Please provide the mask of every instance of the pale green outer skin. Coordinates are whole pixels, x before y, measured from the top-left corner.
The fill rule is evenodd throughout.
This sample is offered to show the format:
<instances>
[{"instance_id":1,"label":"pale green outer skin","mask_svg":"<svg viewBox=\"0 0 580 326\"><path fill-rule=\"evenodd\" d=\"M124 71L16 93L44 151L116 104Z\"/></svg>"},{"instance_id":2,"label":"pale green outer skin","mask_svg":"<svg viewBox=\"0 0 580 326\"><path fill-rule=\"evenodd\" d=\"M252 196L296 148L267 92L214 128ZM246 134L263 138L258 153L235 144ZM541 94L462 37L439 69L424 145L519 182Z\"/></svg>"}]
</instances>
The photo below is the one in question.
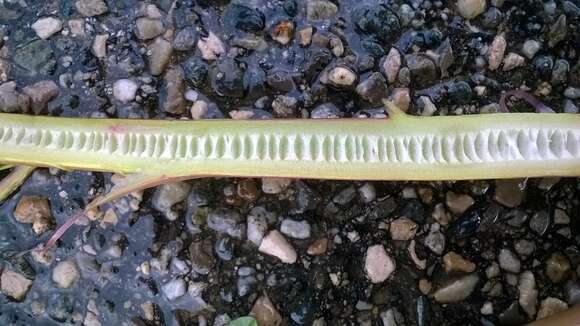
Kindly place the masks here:
<instances>
[{"instance_id":1,"label":"pale green outer skin","mask_svg":"<svg viewBox=\"0 0 580 326\"><path fill-rule=\"evenodd\" d=\"M85 119L74 119L0 114L0 163L114 172L127 174L136 173L163 177L232 176L367 180L448 180L580 175L580 116L572 114L533 114L496 114L449 117L413 117L396 114L392 119L274 120L246 121L230 120L176 121Z\"/></svg>"}]
</instances>

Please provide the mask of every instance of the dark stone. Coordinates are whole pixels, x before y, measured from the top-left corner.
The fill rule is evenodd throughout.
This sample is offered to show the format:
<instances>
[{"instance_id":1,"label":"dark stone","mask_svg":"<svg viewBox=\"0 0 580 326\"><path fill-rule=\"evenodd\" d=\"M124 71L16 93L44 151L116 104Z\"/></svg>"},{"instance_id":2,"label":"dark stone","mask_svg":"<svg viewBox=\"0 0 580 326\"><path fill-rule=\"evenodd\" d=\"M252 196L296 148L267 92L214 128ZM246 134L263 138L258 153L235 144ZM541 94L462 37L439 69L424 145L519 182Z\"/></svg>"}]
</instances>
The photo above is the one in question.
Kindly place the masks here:
<instances>
[{"instance_id":1,"label":"dark stone","mask_svg":"<svg viewBox=\"0 0 580 326\"><path fill-rule=\"evenodd\" d=\"M503 18L503 13L498 8L494 7L490 7L483 15L481 21L482 21L482 25L486 28L492 29L495 28L502 22Z\"/></svg>"},{"instance_id":2,"label":"dark stone","mask_svg":"<svg viewBox=\"0 0 580 326\"><path fill-rule=\"evenodd\" d=\"M568 80L568 75L570 71L570 64L564 59L558 59L556 62L552 71L551 81L553 85L566 84Z\"/></svg>"},{"instance_id":3,"label":"dark stone","mask_svg":"<svg viewBox=\"0 0 580 326\"><path fill-rule=\"evenodd\" d=\"M502 325L522 325L525 321L525 317L522 312L517 301L515 301L505 310L499 314L499 320Z\"/></svg>"},{"instance_id":4,"label":"dark stone","mask_svg":"<svg viewBox=\"0 0 580 326\"><path fill-rule=\"evenodd\" d=\"M179 31L173 41L173 48L178 51L187 51L191 50L195 48L198 40L198 34L195 28L190 26L191 27L186 27Z\"/></svg>"},{"instance_id":5,"label":"dark stone","mask_svg":"<svg viewBox=\"0 0 580 326\"><path fill-rule=\"evenodd\" d=\"M73 299L68 295L59 293L52 296L49 300L47 310L49 317L58 322L64 322L70 319L71 315L73 311Z\"/></svg>"},{"instance_id":6,"label":"dark stone","mask_svg":"<svg viewBox=\"0 0 580 326\"><path fill-rule=\"evenodd\" d=\"M192 265L192 269L196 272L203 275L207 275L209 273L215 262L215 259L212 253L212 243L211 239L202 239L204 240L193 241L190 245L188 249L189 253L189 257Z\"/></svg>"},{"instance_id":7,"label":"dark stone","mask_svg":"<svg viewBox=\"0 0 580 326\"><path fill-rule=\"evenodd\" d=\"M361 42L361 47L364 51L367 54L372 57L376 59L383 57L386 53L384 48L378 43L376 42L372 39L363 39Z\"/></svg>"},{"instance_id":8,"label":"dark stone","mask_svg":"<svg viewBox=\"0 0 580 326\"><path fill-rule=\"evenodd\" d=\"M216 241L215 246L215 252L218 257L219 258L225 261L230 261L233 257L235 245L233 240L231 237L225 236Z\"/></svg>"},{"instance_id":9,"label":"dark stone","mask_svg":"<svg viewBox=\"0 0 580 326\"><path fill-rule=\"evenodd\" d=\"M293 17L298 13L298 6L296 0L285 0L283 4L284 11L290 16Z\"/></svg>"},{"instance_id":10,"label":"dark stone","mask_svg":"<svg viewBox=\"0 0 580 326\"><path fill-rule=\"evenodd\" d=\"M463 239L472 236L477 233L482 219L482 211L478 206L474 205L458 219L453 222L450 226L447 231L447 236L451 238L451 239L456 238Z\"/></svg>"},{"instance_id":11,"label":"dark stone","mask_svg":"<svg viewBox=\"0 0 580 326\"><path fill-rule=\"evenodd\" d=\"M376 72L371 74L368 78L361 82L356 88L356 92L360 97L366 101L376 105L380 104L382 99L387 98L388 91L386 81L380 72Z\"/></svg>"},{"instance_id":12,"label":"dark stone","mask_svg":"<svg viewBox=\"0 0 580 326\"><path fill-rule=\"evenodd\" d=\"M419 296L416 301L416 321L418 326L424 326L431 325L430 321L431 319L431 314L429 300L426 296Z\"/></svg>"},{"instance_id":13,"label":"dark stone","mask_svg":"<svg viewBox=\"0 0 580 326\"><path fill-rule=\"evenodd\" d=\"M399 216L408 218L414 221L419 224L425 223L426 219L425 210L420 200L416 199L410 199L402 204L402 207L399 213Z\"/></svg>"},{"instance_id":14,"label":"dark stone","mask_svg":"<svg viewBox=\"0 0 580 326\"><path fill-rule=\"evenodd\" d=\"M534 66L536 70L542 79L547 79L551 77L552 70L554 65L554 61L552 57L550 56L540 55L542 56L537 56L535 60L534 61Z\"/></svg>"},{"instance_id":15,"label":"dark stone","mask_svg":"<svg viewBox=\"0 0 580 326\"><path fill-rule=\"evenodd\" d=\"M373 37L379 41L389 43L396 39L400 31L400 24L399 19L395 13L384 4L377 5L371 4L363 4L354 9L351 16L357 33Z\"/></svg>"},{"instance_id":16,"label":"dark stone","mask_svg":"<svg viewBox=\"0 0 580 326\"><path fill-rule=\"evenodd\" d=\"M421 54L410 54L405 56L405 59L407 63L407 67L410 69L411 75L413 79L420 87L429 85L438 78L438 73L434 62L430 58L425 55Z\"/></svg>"},{"instance_id":17,"label":"dark stone","mask_svg":"<svg viewBox=\"0 0 580 326\"><path fill-rule=\"evenodd\" d=\"M553 48L566 38L568 28L566 15L562 14L558 18L556 22L552 25L548 33L548 45Z\"/></svg>"},{"instance_id":18,"label":"dark stone","mask_svg":"<svg viewBox=\"0 0 580 326\"><path fill-rule=\"evenodd\" d=\"M291 74L289 72L280 70L272 70L267 73L266 78L267 85L273 90L286 93L291 91L295 89L295 84Z\"/></svg>"},{"instance_id":19,"label":"dark stone","mask_svg":"<svg viewBox=\"0 0 580 326\"><path fill-rule=\"evenodd\" d=\"M246 70L244 77L244 87L247 93L245 99L250 100L258 98L262 96L266 93L266 73L259 67L251 67Z\"/></svg>"},{"instance_id":20,"label":"dark stone","mask_svg":"<svg viewBox=\"0 0 580 326\"><path fill-rule=\"evenodd\" d=\"M304 61L301 67L300 71L302 71L305 81L311 82L332 60L332 54L326 49L316 49L309 52Z\"/></svg>"},{"instance_id":21,"label":"dark stone","mask_svg":"<svg viewBox=\"0 0 580 326\"><path fill-rule=\"evenodd\" d=\"M244 96L244 72L240 64L233 59L227 58L217 63L210 73L210 79L212 88L218 96L233 98L240 98Z\"/></svg>"},{"instance_id":22,"label":"dark stone","mask_svg":"<svg viewBox=\"0 0 580 326\"><path fill-rule=\"evenodd\" d=\"M184 74L184 78L187 84L193 88L197 88L201 87L204 81L208 71L208 65L201 59L197 57L193 57L182 63L182 67Z\"/></svg>"},{"instance_id":23,"label":"dark stone","mask_svg":"<svg viewBox=\"0 0 580 326\"><path fill-rule=\"evenodd\" d=\"M530 229L540 236L544 235L546 231L547 231L550 224L550 218L549 214L545 211L539 211L534 214L530 220L529 225Z\"/></svg>"},{"instance_id":24,"label":"dark stone","mask_svg":"<svg viewBox=\"0 0 580 326\"><path fill-rule=\"evenodd\" d=\"M314 312L316 311L316 307L314 295L312 288L307 288L304 292L304 294L296 308L290 312L290 317L296 325L311 325L313 321L314 317Z\"/></svg>"},{"instance_id":25,"label":"dark stone","mask_svg":"<svg viewBox=\"0 0 580 326\"><path fill-rule=\"evenodd\" d=\"M54 57L54 54L49 42L44 40L36 40L16 49L14 55L13 59L16 64L27 71L29 75L34 75L38 74L47 75L52 73L56 66L56 61Z\"/></svg>"},{"instance_id":26,"label":"dark stone","mask_svg":"<svg viewBox=\"0 0 580 326\"><path fill-rule=\"evenodd\" d=\"M238 30L241 30L247 32L258 32L264 29L265 23L265 17L259 10L250 8L249 7L237 4L230 4L224 11L223 21L227 29L231 32Z\"/></svg>"},{"instance_id":27,"label":"dark stone","mask_svg":"<svg viewBox=\"0 0 580 326\"><path fill-rule=\"evenodd\" d=\"M339 118L343 116L344 114L337 106L332 103L323 103L315 108L311 113L311 118Z\"/></svg>"},{"instance_id":28,"label":"dark stone","mask_svg":"<svg viewBox=\"0 0 580 326\"><path fill-rule=\"evenodd\" d=\"M472 90L468 83L460 81L455 83L451 83L447 89L449 101L453 104L465 104L469 102L472 98L473 94Z\"/></svg>"}]
</instances>

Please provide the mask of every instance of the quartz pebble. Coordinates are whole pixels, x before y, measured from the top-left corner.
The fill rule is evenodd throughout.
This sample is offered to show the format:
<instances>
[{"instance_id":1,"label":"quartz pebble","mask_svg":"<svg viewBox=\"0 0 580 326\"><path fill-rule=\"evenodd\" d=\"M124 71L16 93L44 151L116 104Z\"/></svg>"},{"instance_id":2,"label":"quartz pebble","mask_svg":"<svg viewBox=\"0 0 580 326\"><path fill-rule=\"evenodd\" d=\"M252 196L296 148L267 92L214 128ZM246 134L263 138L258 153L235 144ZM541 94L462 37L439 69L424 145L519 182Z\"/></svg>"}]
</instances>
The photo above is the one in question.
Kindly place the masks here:
<instances>
[{"instance_id":1,"label":"quartz pebble","mask_svg":"<svg viewBox=\"0 0 580 326\"><path fill-rule=\"evenodd\" d=\"M445 284L438 288L434 294L434 298L437 302L442 303L450 303L462 301L466 299L473 291L475 287L479 280L479 277L475 274L470 274L459 278L453 279Z\"/></svg>"},{"instance_id":2,"label":"quartz pebble","mask_svg":"<svg viewBox=\"0 0 580 326\"><path fill-rule=\"evenodd\" d=\"M376 245L368 247L365 258L365 270L368 276L372 283L381 283L388 279L391 274L395 271L395 264L391 257L387 253L385 249L382 245Z\"/></svg>"},{"instance_id":3,"label":"quartz pebble","mask_svg":"<svg viewBox=\"0 0 580 326\"><path fill-rule=\"evenodd\" d=\"M478 16L484 12L486 8L486 0L457 0L456 4L458 12L463 18L468 19L472 19Z\"/></svg>"},{"instance_id":4,"label":"quartz pebble","mask_svg":"<svg viewBox=\"0 0 580 326\"><path fill-rule=\"evenodd\" d=\"M276 230L272 230L263 239L259 247L259 251L266 254L273 256L279 259L285 263L292 264L296 262L297 258L297 253L293 247L280 232Z\"/></svg>"},{"instance_id":5,"label":"quartz pebble","mask_svg":"<svg viewBox=\"0 0 580 326\"><path fill-rule=\"evenodd\" d=\"M139 86L135 81L128 79L120 79L115 82L113 86L113 94L116 99L123 103L128 103L134 100Z\"/></svg>"},{"instance_id":6,"label":"quartz pebble","mask_svg":"<svg viewBox=\"0 0 580 326\"><path fill-rule=\"evenodd\" d=\"M45 17L38 20L31 25L32 29L36 32L37 36L42 39L46 39L58 32L62 30L62 22L60 19L53 17Z\"/></svg>"}]
</instances>

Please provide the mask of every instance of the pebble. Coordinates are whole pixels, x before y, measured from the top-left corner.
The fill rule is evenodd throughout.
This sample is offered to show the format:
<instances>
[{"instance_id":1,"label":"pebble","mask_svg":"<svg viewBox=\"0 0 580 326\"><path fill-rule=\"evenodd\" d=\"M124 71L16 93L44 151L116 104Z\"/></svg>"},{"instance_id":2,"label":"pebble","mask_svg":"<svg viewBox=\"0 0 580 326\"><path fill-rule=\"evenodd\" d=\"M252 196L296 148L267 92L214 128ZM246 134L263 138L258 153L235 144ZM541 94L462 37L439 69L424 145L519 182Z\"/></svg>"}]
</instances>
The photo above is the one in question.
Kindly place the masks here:
<instances>
[{"instance_id":1,"label":"pebble","mask_svg":"<svg viewBox=\"0 0 580 326\"><path fill-rule=\"evenodd\" d=\"M365 270L369 278L372 283L381 283L388 279L395 270L395 263L391 257L387 253L383 245L375 245L368 247L365 257Z\"/></svg>"},{"instance_id":2,"label":"pebble","mask_svg":"<svg viewBox=\"0 0 580 326\"><path fill-rule=\"evenodd\" d=\"M337 12L338 12L338 8L335 4L330 1L326 0L307 0L306 7L306 14L308 20L324 20L331 19L336 16Z\"/></svg>"},{"instance_id":3,"label":"pebble","mask_svg":"<svg viewBox=\"0 0 580 326\"><path fill-rule=\"evenodd\" d=\"M495 187L494 200L503 205L511 208L519 206L522 202L524 192L521 186L523 180L519 179L502 179L495 181Z\"/></svg>"},{"instance_id":4,"label":"pebble","mask_svg":"<svg viewBox=\"0 0 580 326\"><path fill-rule=\"evenodd\" d=\"M514 248L516 252L520 255L525 256L529 256L535 251L536 247L534 242L524 239L520 239L514 243Z\"/></svg>"},{"instance_id":5,"label":"pebble","mask_svg":"<svg viewBox=\"0 0 580 326\"><path fill-rule=\"evenodd\" d=\"M268 223L267 216L272 214L267 211L262 207L258 206L258 207L253 208L247 218L247 236L250 241L259 247L266 232L268 228Z\"/></svg>"},{"instance_id":6,"label":"pebble","mask_svg":"<svg viewBox=\"0 0 580 326\"><path fill-rule=\"evenodd\" d=\"M506 271L513 273L519 273L521 268L521 264L518 258L510 249L502 248L498 256L498 261L501 268Z\"/></svg>"},{"instance_id":7,"label":"pebble","mask_svg":"<svg viewBox=\"0 0 580 326\"><path fill-rule=\"evenodd\" d=\"M540 49L541 47L541 43L535 40L529 39L530 40L526 40L522 46L522 52L529 60L533 59L536 54Z\"/></svg>"},{"instance_id":8,"label":"pebble","mask_svg":"<svg viewBox=\"0 0 580 326\"><path fill-rule=\"evenodd\" d=\"M314 119L333 119L340 118L344 115L343 114L338 107L332 103L323 103L315 108L311 113L311 118Z\"/></svg>"},{"instance_id":9,"label":"pebble","mask_svg":"<svg viewBox=\"0 0 580 326\"><path fill-rule=\"evenodd\" d=\"M162 88L159 96L161 107L165 112L172 114L182 114L186 111L187 105L184 94L185 90L185 82L183 76L183 72L179 66L177 66L169 69L164 75Z\"/></svg>"},{"instance_id":10,"label":"pebble","mask_svg":"<svg viewBox=\"0 0 580 326\"><path fill-rule=\"evenodd\" d=\"M563 301L557 298L552 297L548 297L541 301L539 310L537 316L537 320L551 316L559 312L564 311L568 309L568 305Z\"/></svg>"},{"instance_id":11,"label":"pebble","mask_svg":"<svg viewBox=\"0 0 580 326\"><path fill-rule=\"evenodd\" d=\"M493 71L499 68L504 57L505 52L507 45L506 39L503 34L500 34L495 37L488 50L487 55L488 65L489 69Z\"/></svg>"},{"instance_id":12,"label":"pebble","mask_svg":"<svg viewBox=\"0 0 580 326\"><path fill-rule=\"evenodd\" d=\"M502 70L505 71L509 71L521 66L525 63L525 58L517 53L511 52L504 58L504 62Z\"/></svg>"},{"instance_id":13,"label":"pebble","mask_svg":"<svg viewBox=\"0 0 580 326\"><path fill-rule=\"evenodd\" d=\"M282 95L278 95L272 103L272 108L278 118L289 118L296 117L298 105L298 99L294 97L290 96Z\"/></svg>"},{"instance_id":14,"label":"pebble","mask_svg":"<svg viewBox=\"0 0 580 326\"><path fill-rule=\"evenodd\" d=\"M136 24L135 33L136 37L141 40L150 40L162 34L165 30L162 22L158 19L153 19L145 17L137 18L135 24Z\"/></svg>"},{"instance_id":15,"label":"pebble","mask_svg":"<svg viewBox=\"0 0 580 326\"><path fill-rule=\"evenodd\" d=\"M444 266L446 273L456 272L460 272L471 273L475 270L476 266L473 262L467 260L460 255L450 250L443 258Z\"/></svg>"},{"instance_id":16,"label":"pebble","mask_svg":"<svg viewBox=\"0 0 580 326\"><path fill-rule=\"evenodd\" d=\"M375 200L376 198L376 191L375 187L373 183L368 182L364 184L358 189L359 196L363 202L367 204Z\"/></svg>"},{"instance_id":17,"label":"pebble","mask_svg":"<svg viewBox=\"0 0 580 326\"><path fill-rule=\"evenodd\" d=\"M567 87L564 91L564 96L570 99L580 99L580 88L572 87Z\"/></svg>"},{"instance_id":18,"label":"pebble","mask_svg":"<svg viewBox=\"0 0 580 326\"><path fill-rule=\"evenodd\" d=\"M312 243L308 248L306 253L312 256L316 256L325 254L328 249L329 244L329 240L326 238L320 238Z\"/></svg>"},{"instance_id":19,"label":"pebble","mask_svg":"<svg viewBox=\"0 0 580 326\"><path fill-rule=\"evenodd\" d=\"M106 34L101 34L95 36L92 47L93 54L98 58L101 59L105 58L107 55L107 48L106 44L108 39L108 35Z\"/></svg>"},{"instance_id":20,"label":"pebble","mask_svg":"<svg viewBox=\"0 0 580 326\"><path fill-rule=\"evenodd\" d=\"M389 308L388 310L381 313L380 315L382 323L383 326L401 326L406 325L404 316L395 308L393 307L394 308Z\"/></svg>"},{"instance_id":21,"label":"pebble","mask_svg":"<svg viewBox=\"0 0 580 326\"><path fill-rule=\"evenodd\" d=\"M182 278L176 278L162 285L161 289L166 298L170 301L172 301L178 298L183 296L187 290L187 286L185 282Z\"/></svg>"},{"instance_id":22,"label":"pebble","mask_svg":"<svg viewBox=\"0 0 580 326\"><path fill-rule=\"evenodd\" d=\"M176 204L184 201L187 197L190 191L191 187L187 182L177 182L162 185L156 188L152 198L152 206L157 210L163 213L168 220L175 221L179 216L178 212L174 211L173 208Z\"/></svg>"},{"instance_id":23,"label":"pebble","mask_svg":"<svg viewBox=\"0 0 580 326\"><path fill-rule=\"evenodd\" d=\"M563 254L559 252L554 252L546 262L546 274L550 280L554 283L560 283L564 281L569 277L571 270L571 266L570 262L567 257Z\"/></svg>"},{"instance_id":24,"label":"pebble","mask_svg":"<svg viewBox=\"0 0 580 326\"><path fill-rule=\"evenodd\" d=\"M197 43L198 48L201 53L203 59L207 61L213 61L225 53L225 47L223 43L220 38L210 31L207 37L201 37Z\"/></svg>"},{"instance_id":25,"label":"pebble","mask_svg":"<svg viewBox=\"0 0 580 326\"><path fill-rule=\"evenodd\" d=\"M474 291L475 287L479 280L479 277L475 274L470 274L462 277L456 278L449 281L443 285L439 287L434 294L434 298L437 302L442 303L452 303L459 302L464 300Z\"/></svg>"},{"instance_id":26,"label":"pebble","mask_svg":"<svg viewBox=\"0 0 580 326\"><path fill-rule=\"evenodd\" d=\"M44 80L28 86L24 87L22 92L30 97L30 106L32 110L36 115L45 111L48 103L59 95L60 91L58 85L54 81L50 80Z\"/></svg>"},{"instance_id":27,"label":"pebble","mask_svg":"<svg viewBox=\"0 0 580 326\"><path fill-rule=\"evenodd\" d=\"M210 209L207 219L207 224L209 228L218 232L224 233L238 239L243 239L246 235L246 223L242 224L243 220L242 217L238 211L232 209L220 208L215 209Z\"/></svg>"},{"instance_id":28,"label":"pebble","mask_svg":"<svg viewBox=\"0 0 580 326\"><path fill-rule=\"evenodd\" d=\"M489 301L486 301L483 305L481 309L480 310L481 314L485 315L489 315L493 314L493 303Z\"/></svg>"},{"instance_id":29,"label":"pebble","mask_svg":"<svg viewBox=\"0 0 580 326\"><path fill-rule=\"evenodd\" d=\"M108 12L108 8L106 2L103 0L77 0L75 4L76 9L82 16L87 17L92 17L96 16L101 15Z\"/></svg>"},{"instance_id":30,"label":"pebble","mask_svg":"<svg viewBox=\"0 0 580 326\"><path fill-rule=\"evenodd\" d=\"M424 245L428 248L434 253L438 255L442 254L445 248L445 241L446 243L445 236L438 230L436 230L432 229L425 239L424 241Z\"/></svg>"},{"instance_id":31,"label":"pebble","mask_svg":"<svg viewBox=\"0 0 580 326\"><path fill-rule=\"evenodd\" d=\"M185 27L178 32L173 41L173 48L178 51L188 51L192 50L196 47L198 40L198 33L194 27Z\"/></svg>"},{"instance_id":32,"label":"pebble","mask_svg":"<svg viewBox=\"0 0 580 326\"><path fill-rule=\"evenodd\" d=\"M53 17L45 17L39 19L31 25L32 29L36 32L37 36L42 39L48 39L49 37L62 30L63 25L61 20L57 18Z\"/></svg>"},{"instance_id":33,"label":"pebble","mask_svg":"<svg viewBox=\"0 0 580 326\"><path fill-rule=\"evenodd\" d=\"M435 63L427 55L423 54L410 54L405 56L405 60L410 71L412 77L417 83L419 87L423 87L428 86L437 79L437 69Z\"/></svg>"},{"instance_id":34,"label":"pebble","mask_svg":"<svg viewBox=\"0 0 580 326\"><path fill-rule=\"evenodd\" d=\"M550 222L550 218L549 214L545 211L541 211L534 213L534 214L530 220L529 225L530 229L536 233L537 235L542 236L547 230L549 226Z\"/></svg>"},{"instance_id":35,"label":"pebble","mask_svg":"<svg viewBox=\"0 0 580 326\"><path fill-rule=\"evenodd\" d=\"M473 198L466 194L459 194L449 191L446 194L446 204L450 211L455 214L460 215L467 211L475 202Z\"/></svg>"},{"instance_id":36,"label":"pebble","mask_svg":"<svg viewBox=\"0 0 580 326\"><path fill-rule=\"evenodd\" d=\"M292 181L292 179L286 178L262 178L262 191L266 194L279 194L283 192L291 185Z\"/></svg>"},{"instance_id":37,"label":"pebble","mask_svg":"<svg viewBox=\"0 0 580 326\"><path fill-rule=\"evenodd\" d=\"M294 23L289 20L281 20L273 26L270 32L272 39L283 45L287 44L293 39L294 31Z\"/></svg>"},{"instance_id":38,"label":"pebble","mask_svg":"<svg viewBox=\"0 0 580 326\"><path fill-rule=\"evenodd\" d=\"M456 4L459 14L464 18L469 20L474 18L485 12L486 8L486 0L457 0Z\"/></svg>"},{"instance_id":39,"label":"pebble","mask_svg":"<svg viewBox=\"0 0 580 326\"><path fill-rule=\"evenodd\" d=\"M305 220L301 221L292 220L287 218L282 221L280 227L280 231L284 234L292 238L299 239L306 239L310 238L311 234L311 227L309 223Z\"/></svg>"},{"instance_id":40,"label":"pebble","mask_svg":"<svg viewBox=\"0 0 580 326\"><path fill-rule=\"evenodd\" d=\"M304 47L308 46L311 44L314 30L312 26L307 26L298 31L298 40L300 45Z\"/></svg>"},{"instance_id":41,"label":"pebble","mask_svg":"<svg viewBox=\"0 0 580 326\"><path fill-rule=\"evenodd\" d=\"M423 109L422 108L421 115L424 116L432 116L437 110L437 109L436 105L432 102L430 98L426 96L420 96L418 102Z\"/></svg>"},{"instance_id":42,"label":"pebble","mask_svg":"<svg viewBox=\"0 0 580 326\"><path fill-rule=\"evenodd\" d=\"M116 81L113 85L113 94L116 99L125 104L130 102L134 100L139 86L136 82L130 79L121 79Z\"/></svg>"},{"instance_id":43,"label":"pebble","mask_svg":"<svg viewBox=\"0 0 580 326\"><path fill-rule=\"evenodd\" d=\"M15 208L13 214L15 218L18 222L23 223L29 224L39 219L43 219L50 218L51 214L50 206L48 201L45 197L31 196L23 196L19 201Z\"/></svg>"},{"instance_id":44,"label":"pebble","mask_svg":"<svg viewBox=\"0 0 580 326\"><path fill-rule=\"evenodd\" d=\"M255 301L250 313L257 321L257 325L264 326L277 326L282 325L283 320L281 315L277 310L275 306L268 297L265 293Z\"/></svg>"},{"instance_id":45,"label":"pebble","mask_svg":"<svg viewBox=\"0 0 580 326\"><path fill-rule=\"evenodd\" d=\"M382 99L386 98L388 91L386 82L383 76L378 72L376 72L371 74L368 78L358 84L355 90L358 95L364 100L372 104L376 105L381 103Z\"/></svg>"},{"instance_id":46,"label":"pebble","mask_svg":"<svg viewBox=\"0 0 580 326\"><path fill-rule=\"evenodd\" d=\"M191 266L194 271L200 274L205 275L209 274L215 262L215 259L213 255L212 244L211 239L206 239L199 241L193 241L190 245L188 249Z\"/></svg>"},{"instance_id":47,"label":"pebble","mask_svg":"<svg viewBox=\"0 0 580 326\"><path fill-rule=\"evenodd\" d=\"M172 54L173 48L170 42L161 37L157 37L148 47L148 51L150 54L148 58L149 60L149 71L152 75L157 76L162 74L169 63Z\"/></svg>"},{"instance_id":48,"label":"pebble","mask_svg":"<svg viewBox=\"0 0 580 326\"><path fill-rule=\"evenodd\" d=\"M5 268L4 270L0 270L0 289L3 294L17 301L23 301L25 298L33 283L34 282L21 274L12 270Z\"/></svg>"},{"instance_id":49,"label":"pebble","mask_svg":"<svg viewBox=\"0 0 580 326\"><path fill-rule=\"evenodd\" d=\"M71 260L67 260L59 263L54 267L52 274L52 279L56 284L60 288L66 289L71 287L80 279L80 275L75 262Z\"/></svg>"},{"instance_id":50,"label":"pebble","mask_svg":"<svg viewBox=\"0 0 580 326\"><path fill-rule=\"evenodd\" d=\"M391 222L390 227L390 232L392 240L399 240L403 241L410 240L414 238L418 228L417 224L411 220L405 217L401 217Z\"/></svg>"},{"instance_id":51,"label":"pebble","mask_svg":"<svg viewBox=\"0 0 580 326\"><path fill-rule=\"evenodd\" d=\"M547 39L548 39L548 43L549 47L553 48L554 47L566 38L568 28L567 19L566 15L562 14L558 18L554 24L550 28Z\"/></svg>"},{"instance_id":52,"label":"pebble","mask_svg":"<svg viewBox=\"0 0 580 326\"><path fill-rule=\"evenodd\" d=\"M276 230L271 230L263 239L259 247L259 251L266 254L273 256L279 259L284 263L292 264L296 262L297 258L297 253L293 247L280 232Z\"/></svg>"},{"instance_id":53,"label":"pebble","mask_svg":"<svg viewBox=\"0 0 580 326\"><path fill-rule=\"evenodd\" d=\"M339 66L334 68L328 72L328 83L333 86L340 88L347 88L353 86L357 80L357 76L355 72L348 68L343 66Z\"/></svg>"},{"instance_id":54,"label":"pebble","mask_svg":"<svg viewBox=\"0 0 580 326\"><path fill-rule=\"evenodd\" d=\"M390 102L391 101L399 108L404 112L407 112L409 109L411 101L410 91L409 88L403 87L399 88L395 88L389 97Z\"/></svg>"},{"instance_id":55,"label":"pebble","mask_svg":"<svg viewBox=\"0 0 580 326\"><path fill-rule=\"evenodd\" d=\"M401 56L399 51L394 47L392 47L382 63L382 71L385 75L389 84L392 84L396 82L398 74L402 64Z\"/></svg>"}]
</instances>

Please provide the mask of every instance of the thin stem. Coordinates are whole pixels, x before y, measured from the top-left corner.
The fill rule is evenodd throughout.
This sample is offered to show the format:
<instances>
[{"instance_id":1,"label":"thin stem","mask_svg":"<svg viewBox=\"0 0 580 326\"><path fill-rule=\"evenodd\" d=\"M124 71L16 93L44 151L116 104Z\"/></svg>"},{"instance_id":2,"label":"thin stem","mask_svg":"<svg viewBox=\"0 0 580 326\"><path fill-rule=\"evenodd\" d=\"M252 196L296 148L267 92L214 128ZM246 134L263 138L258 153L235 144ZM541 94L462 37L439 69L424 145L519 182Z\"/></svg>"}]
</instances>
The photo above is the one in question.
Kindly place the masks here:
<instances>
[{"instance_id":1,"label":"thin stem","mask_svg":"<svg viewBox=\"0 0 580 326\"><path fill-rule=\"evenodd\" d=\"M10 174L0 181L0 202L4 201L8 197L19 187L23 184L30 175L37 167L25 166L18 166L10 172Z\"/></svg>"}]
</instances>

